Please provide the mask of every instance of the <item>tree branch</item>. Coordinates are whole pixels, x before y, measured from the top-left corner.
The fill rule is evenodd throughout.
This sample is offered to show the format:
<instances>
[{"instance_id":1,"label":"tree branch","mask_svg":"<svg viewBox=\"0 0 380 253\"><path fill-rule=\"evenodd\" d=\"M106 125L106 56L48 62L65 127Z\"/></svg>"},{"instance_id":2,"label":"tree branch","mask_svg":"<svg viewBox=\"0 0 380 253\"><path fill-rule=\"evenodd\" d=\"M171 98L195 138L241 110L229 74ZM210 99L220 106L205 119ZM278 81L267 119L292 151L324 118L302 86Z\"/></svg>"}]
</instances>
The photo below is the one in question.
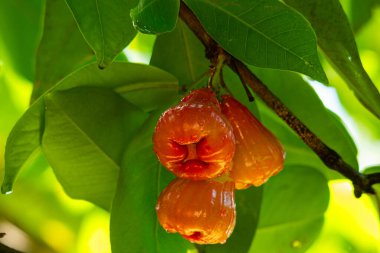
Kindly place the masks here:
<instances>
[{"instance_id":1,"label":"tree branch","mask_svg":"<svg viewBox=\"0 0 380 253\"><path fill-rule=\"evenodd\" d=\"M340 173L352 181L354 188L354 193L356 197L360 197L363 192L373 194L375 193L372 185L380 182L380 173L364 175L354 169L348 164L333 150L324 143L297 118L265 85L262 81L253 74L246 65L236 58L223 50L226 57L226 64L239 76L241 80L249 86L266 104L269 107L293 129L306 144L316 153L326 166ZM219 52L221 48L208 34L192 11L181 1L180 12L180 17L194 33L206 48L206 55L211 61L215 56L216 52Z\"/></svg>"}]
</instances>

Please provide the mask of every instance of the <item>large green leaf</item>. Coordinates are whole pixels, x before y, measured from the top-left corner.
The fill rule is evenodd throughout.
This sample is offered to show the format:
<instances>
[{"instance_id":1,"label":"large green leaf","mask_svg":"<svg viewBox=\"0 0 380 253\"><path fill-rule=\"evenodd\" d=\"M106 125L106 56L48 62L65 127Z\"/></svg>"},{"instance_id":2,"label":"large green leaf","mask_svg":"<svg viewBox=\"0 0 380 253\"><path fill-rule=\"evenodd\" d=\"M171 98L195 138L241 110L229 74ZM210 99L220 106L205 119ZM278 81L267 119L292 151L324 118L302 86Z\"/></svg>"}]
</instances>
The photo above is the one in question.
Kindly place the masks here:
<instances>
[{"instance_id":1,"label":"large green leaf","mask_svg":"<svg viewBox=\"0 0 380 253\"><path fill-rule=\"evenodd\" d=\"M208 60L204 57L204 48L202 44L183 22L179 20L176 27L172 32L161 35L158 36L154 45L152 57L150 63L151 64L171 73L178 78L181 87L189 87L200 79L204 73L208 70L209 64Z\"/></svg>"},{"instance_id":2,"label":"large green leaf","mask_svg":"<svg viewBox=\"0 0 380 253\"><path fill-rule=\"evenodd\" d=\"M145 111L150 111L159 107L176 97L178 90L178 80L170 74L155 67L140 64L121 62L114 62L109 68L102 70L97 69L96 65L92 64L86 66L70 75L57 85L54 89L60 90L69 89L73 87L84 86L89 86L104 87L113 89L129 101Z\"/></svg>"},{"instance_id":3,"label":"large green leaf","mask_svg":"<svg viewBox=\"0 0 380 253\"><path fill-rule=\"evenodd\" d=\"M136 34L136 32L132 25L132 21L128 13L132 7L137 5L137 0L115 0L111 1L105 0L90 0L86 1L76 0L66 0L78 24L80 29L86 40L96 54L99 67L104 68L108 66L116 56L119 53L126 47Z\"/></svg>"},{"instance_id":4,"label":"large green leaf","mask_svg":"<svg viewBox=\"0 0 380 253\"><path fill-rule=\"evenodd\" d=\"M346 81L349 86L363 105L380 119L380 94L364 69L361 62L356 45L354 37L346 16L338 0L309 0L303 1L289 0L284 1L302 13L311 23L317 35L319 45L336 70Z\"/></svg>"},{"instance_id":5,"label":"large green leaf","mask_svg":"<svg viewBox=\"0 0 380 253\"><path fill-rule=\"evenodd\" d=\"M173 30L176 24L179 10L180 0L140 0L138 5L133 9L131 11L131 15L134 27L140 31L144 33L153 34L157 34L167 32Z\"/></svg>"},{"instance_id":6,"label":"large green leaf","mask_svg":"<svg viewBox=\"0 0 380 253\"><path fill-rule=\"evenodd\" d=\"M272 253L282 252L286 253L297 252L305 252L309 246L313 243L319 233L323 223L323 215L327 208L329 200L329 191L326 179L318 172L312 168L308 167L294 165L285 167L282 172L270 179L264 186L264 196L261 209L258 228L250 252L261 252Z\"/></svg>"},{"instance_id":7,"label":"large green leaf","mask_svg":"<svg viewBox=\"0 0 380 253\"><path fill-rule=\"evenodd\" d=\"M69 75L57 84L33 103L14 127L8 139L8 143L6 147L5 168L5 178L3 184L2 191L5 192L11 191L13 182L17 174L23 165L33 153L39 147L44 125L43 119L44 97L51 92L84 86L89 87L102 87L114 90L118 90L121 95L124 96L140 108L147 110L165 103L177 94L178 87L176 79L169 74L157 68L139 64L127 63L115 63L105 70L99 70L95 64L86 66ZM159 96L163 95L162 100Z\"/></svg>"},{"instance_id":8,"label":"large green leaf","mask_svg":"<svg viewBox=\"0 0 380 253\"><path fill-rule=\"evenodd\" d=\"M22 0L5 0L0 2L0 29L1 33L0 40L0 58L3 63L10 66L19 74L31 81L34 81L34 71L36 50L40 37L40 33L42 29L42 24L44 1L36 0L30 0L26 1Z\"/></svg>"},{"instance_id":9,"label":"large green leaf","mask_svg":"<svg viewBox=\"0 0 380 253\"><path fill-rule=\"evenodd\" d=\"M357 150L354 142L340 119L327 109L325 107L313 88L299 75L294 73L283 71L253 68L253 70L268 87L286 106L294 114L313 132L324 142L331 148L337 152L347 162L354 168L358 170L357 154Z\"/></svg>"},{"instance_id":10,"label":"large green leaf","mask_svg":"<svg viewBox=\"0 0 380 253\"><path fill-rule=\"evenodd\" d=\"M59 181L67 193L74 198L86 199L108 210L115 191L121 157L126 145L138 128L146 118L145 114L108 89L100 88L83 87L60 92L56 92L46 95L45 129L42 141L42 148Z\"/></svg>"},{"instance_id":11,"label":"large green leaf","mask_svg":"<svg viewBox=\"0 0 380 253\"><path fill-rule=\"evenodd\" d=\"M174 176L161 166L154 152L151 138L157 121L162 111L158 111L152 115L130 144L124 156L118 184L117 191L113 204L111 214L111 246L113 252L125 253L132 252L167 253L185 253L191 245L177 234L167 234L159 224L155 212L155 204L160 193L174 177Z\"/></svg>"},{"instance_id":12,"label":"large green leaf","mask_svg":"<svg viewBox=\"0 0 380 253\"><path fill-rule=\"evenodd\" d=\"M236 225L234 230L231 236L224 245L208 245L204 248L204 252L209 253L247 253L249 250L255 234L257 225L258 225L259 215L262 199L262 187L258 188L252 187L248 189L235 192L236 198Z\"/></svg>"},{"instance_id":13,"label":"large green leaf","mask_svg":"<svg viewBox=\"0 0 380 253\"><path fill-rule=\"evenodd\" d=\"M63 0L47 0L46 2L44 28L43 35L38 48L36 66L36 78L32 96L32 100L36 99L60 80L86 61L90 60L93 54L88 46L79 30L75 21L65 1Z\"/></svg>"},{"instance_id":14,"label":"large green leaf","mask_svg":"<svg viewBox=\"0 0 380 253\"><path fill-rule=\"evenodd\" d=\"M34 103L22 117L16 123L8 137L5 152L5 173L1 191L3 193L7 193L12 191L13 183L19 171L27 162L32 160L41 151L39 149L42 136L44 103L43 99L38 101L39 102Z\"/></svg>"},{"instance_id":15,"label":"large green leaf","mask_svg":"<svg viewBox=\"0 0 380 253\"><path fill-rule=\"evenodd\" d=\"M299 14L277 0L259 0L255 1L247 0L232 0L234 1L220 0L216 1L210 0L186 0L185 1L195 13L202 23L207 32L225 49L230 53L241 60L259 67L282 69L295 71L303 73L319 81L326 82L327 79L321 66L317 54L316 39L312 29L305 19Z\"/></svg>"}]
</instances>

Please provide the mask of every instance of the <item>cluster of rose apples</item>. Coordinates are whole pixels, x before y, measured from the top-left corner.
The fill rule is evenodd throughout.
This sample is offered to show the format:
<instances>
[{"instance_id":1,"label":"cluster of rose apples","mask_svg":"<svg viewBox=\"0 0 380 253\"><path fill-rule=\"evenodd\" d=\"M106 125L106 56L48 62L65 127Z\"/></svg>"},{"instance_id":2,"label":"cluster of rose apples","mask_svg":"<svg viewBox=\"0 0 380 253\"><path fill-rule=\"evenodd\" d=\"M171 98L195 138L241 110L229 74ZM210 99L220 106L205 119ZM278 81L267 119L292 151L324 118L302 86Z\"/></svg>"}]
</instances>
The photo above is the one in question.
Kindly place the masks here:
<instances>
[{"instance_id":1,"label":"cluster of rose apples","mask_svg":"<svg viewBox=\"0 0 380 253\"><path fill-rule=\"evenodd\" d=\"M220 103L211 89L205 88L196 90L184 97L178 105L170 108L162 114L156 126L153 138L154 150L160 162L169 170L177 176L160 194L156 207L157 217L162 227L168 232L173 233L177 232L189 241L200 244L209 244L224 243L231 234L234 228L236 219L235 189L244 189L252 185L260 186L283 168L285 154L281 145L274 135L261 124L246 107L229 95L223 95Z\"/></svg>"}]
</instances>

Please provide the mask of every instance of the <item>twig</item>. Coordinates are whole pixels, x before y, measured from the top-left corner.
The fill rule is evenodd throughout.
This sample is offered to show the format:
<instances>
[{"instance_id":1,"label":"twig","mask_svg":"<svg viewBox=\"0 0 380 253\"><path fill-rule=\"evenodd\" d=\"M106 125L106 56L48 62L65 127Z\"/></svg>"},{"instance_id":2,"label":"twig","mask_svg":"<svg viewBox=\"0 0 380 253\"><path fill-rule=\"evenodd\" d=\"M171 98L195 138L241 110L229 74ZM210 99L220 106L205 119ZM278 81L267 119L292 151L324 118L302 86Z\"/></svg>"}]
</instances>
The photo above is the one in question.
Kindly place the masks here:
<instances>
[{"instance_id":1,"label":"twig","mask_svg":"<svg viewBox=\"0 0 380 253\"><path fill-rule=\"evenodd\" d=\"M241 78L242 82L248 84L253 91L281 118L296 132L299 136L320 158L330 169L337 171L352 181L354 188L354 193L356 197L360 197L363 192L373 194L375 193L372 185L380 182L380 173L364 175L354 169L348 164L333 150L324 143L297 118L265 85L262 81L257 78L248 68L245 64L226 52L224 52L226 56L226 64ZM194 33L206 48L206 56L211 60L212 51L222 48L210 37L192 11L181 1L180 12L180 17Z\"/></svg>"}]
</instances>

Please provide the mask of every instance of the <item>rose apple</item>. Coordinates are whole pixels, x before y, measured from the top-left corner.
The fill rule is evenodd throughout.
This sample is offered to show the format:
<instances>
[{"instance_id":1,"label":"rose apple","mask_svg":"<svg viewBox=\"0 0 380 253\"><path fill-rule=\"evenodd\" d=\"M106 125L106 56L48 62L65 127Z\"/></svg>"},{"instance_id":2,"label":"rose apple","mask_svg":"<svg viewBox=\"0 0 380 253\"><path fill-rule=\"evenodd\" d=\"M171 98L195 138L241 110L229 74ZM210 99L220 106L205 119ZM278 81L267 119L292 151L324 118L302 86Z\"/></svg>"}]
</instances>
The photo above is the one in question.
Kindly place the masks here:
<instances>
[{"instance_id":1,"label":"rose apple","mask_svg":"<svg viewBox=\"0 0 380 253\"><path fill-rule=\"evenodd\" d=\"M177 178L166 187L159 197L156 207L157 216L160 224L167 232L174 233L178 232L182 236L193 243L204 244L211 244L224 243L231 234L235 225L236 216L234 194L234 183L231 181L222 182L209 180L197 181Z\"/></svg>"},{"instance_id":2,"label":"rose apple","mask_svg":"<svg viewBox=\"0 0 380 253\"><path fill-rule=\"evenodd\" d=\"M269 178L277 173L283 168L284 164L285 153L283 147L274 135L266 128L259 121L246 107L229 95L223 95L221 104L222 112L232 125L236 143L236 149L233 161L233 167L230 174L231 178L235 179L236 188L239 189L245 188L251 185L259 186L266 182Z\"/></svg>"}]
</instances>

